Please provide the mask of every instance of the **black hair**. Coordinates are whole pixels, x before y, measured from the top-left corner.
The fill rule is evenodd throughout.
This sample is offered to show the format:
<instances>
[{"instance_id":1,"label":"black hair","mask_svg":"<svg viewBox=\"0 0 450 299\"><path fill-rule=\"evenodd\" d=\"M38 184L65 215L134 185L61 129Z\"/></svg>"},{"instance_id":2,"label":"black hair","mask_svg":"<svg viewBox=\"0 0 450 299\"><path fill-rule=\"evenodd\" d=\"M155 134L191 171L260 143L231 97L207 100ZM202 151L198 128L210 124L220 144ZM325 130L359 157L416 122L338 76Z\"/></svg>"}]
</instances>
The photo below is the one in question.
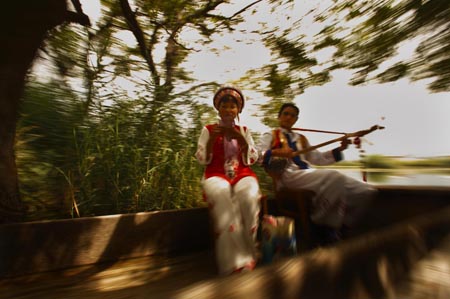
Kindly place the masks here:
<instances>
[{"instance_id":1,"label":"black hair","mask_svg":"<svg viewBox=\"0 0 450 299\"><path fill-rule=\"evenodd\" d=\"M288 107L290 107L297 111L297 117L299 114L299 109L295 104L291 103L284 103L279 110L278 115L278 117L280 117L282 112L284 112L282 111Z\"/></svg>"},{"instance_id":2,"label":"black hair","mask_svg":"<svg viewBox=\"0 0 450 299\"><path fill-rule=\"evenodd\" d=\"M232 102L239 106L238 100L234 97L230 95L226 95L222 97L221 97L219 101L219 107L222 102L227 103Z\"/></svg>"}]
</instances>

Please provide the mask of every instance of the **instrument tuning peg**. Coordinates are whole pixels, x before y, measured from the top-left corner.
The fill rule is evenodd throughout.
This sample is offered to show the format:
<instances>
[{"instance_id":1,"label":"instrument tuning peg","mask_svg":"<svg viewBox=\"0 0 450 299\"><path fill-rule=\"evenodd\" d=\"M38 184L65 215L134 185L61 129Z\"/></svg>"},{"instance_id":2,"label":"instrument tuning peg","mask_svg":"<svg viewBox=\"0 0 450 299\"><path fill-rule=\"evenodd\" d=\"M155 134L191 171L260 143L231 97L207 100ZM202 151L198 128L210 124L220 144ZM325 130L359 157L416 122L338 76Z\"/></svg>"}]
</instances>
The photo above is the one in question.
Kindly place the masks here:
<instances>
[{"instance_id":1,"label":"instrument tuning peg","mask_svg":"<svg viewBox=\"0 0 450 299\"><path fill-rule=\"evenodd\" d=\"M361 148L361 139L359 137L355 137L352 142L356 147L357 148Z\"/></svg>"}]
</instances>

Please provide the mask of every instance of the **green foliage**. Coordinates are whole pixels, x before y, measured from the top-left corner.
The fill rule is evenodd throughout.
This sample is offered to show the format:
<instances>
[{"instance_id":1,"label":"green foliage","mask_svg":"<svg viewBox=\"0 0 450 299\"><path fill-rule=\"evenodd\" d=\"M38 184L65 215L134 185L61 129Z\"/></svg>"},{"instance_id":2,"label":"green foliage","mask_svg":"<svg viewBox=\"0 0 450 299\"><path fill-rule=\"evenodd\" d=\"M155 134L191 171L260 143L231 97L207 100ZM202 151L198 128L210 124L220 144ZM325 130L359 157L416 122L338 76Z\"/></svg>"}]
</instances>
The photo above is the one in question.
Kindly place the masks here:
<instances>
[{"instance_id":1,"label":"green foliage","mask_svg":"<svg viewBox=\"0 0 450 299\"><path fill-rule=\"evenodd\" d=\"M46 44L46 64L59 79L57 84L28 85L19 129L17 150L22 186L22 195L30 209L30 219L60 218L190 207L201 204L202 196L200 185L202 170L194 158L197 138L203 124L212 117L211 109L192 101L192 90L206 90L217 83L205 83L180 91L176 84L192 83L192 78L181 66L192 49L179 39L182 31L195 29L201 35L192 45L208 43L212 34L231 29L242 20L238 15L228 18L214 13L215 8L226 1L169 2L159 1L135 1L131 12L127 1L102 0L102 16L95 26L85 31L69 25L61 26L52 32ZM135 94L131 95L116 84L118 78L136 85ZM117 37L127 31L136 39L136 43L124 43ZM148 74L148 78L135 76L137 72ZM77 95L69 90L81 91ZM166 51L160 56L159 49Z\"/></svg>"},{"instance_id":2,"label":"green foliage","mask_svg":"<svg viewBox=\"0 0 450 299\"><path fill-rule=\"evenodd\" d=\"M117 100L103 110L100 117L81 120L80 114L69 115L74 108L70 106L63 109L53 109L63 97L55 95L52 87L42 85L30 86L25 97L24 112L19 131L18 163L21 171L22 194L31 210L30 218L60 218L76 216L75 204L81 216L88 216L191 207L197 206L202 203L200 180L203 171L194 158L199 123L195 128L181 128L174 118L169 117L178 112L168 109L160 109L155 121L165 126L150 126L147 122L149 112L145 100Z\"/></svg>"},{"instance_id":3,"label":"green foliage","mask_svg":"<svg viewBox=\"0 0 450 299\"><path fill-rule=\"evenodd\" d=\"M21 120L18 125L16 152L22 198L29 207L30 218L39 213L39 217L51 218L62 210L66 210L67 203L64 199L64 189L59 186L65 185L65 179L60 174L58 169L70 169L75 165L73 159L75 153L73 135L73 130L81 117L81 106L74 93L56 82L47 84L31 83L26 87L21 113ZM61 214L69 215L67 211Z\"/></svg>"},{"instance_id":4,"label":"green foliage","mask_svg":"<svg viewBox=\"0 0 450 299\"><path fill-rule=\"evenodd\" d=\"M384 170L388 169L392 170L399 169L415 169L424 168L435 169L446 169L450 168L450 157L419 158L412 159L402 158L397 158L380 155L369 155L360 160L364 168L373 169L380 169ZM350 163L346 164L344 163L343 164L350 166L355 166Z\"/></svg>"},{"instance_id":5,"label":"green foliage","mask_svg":"<svg viewBox=\"0 0 450 299\"><path fill-rule=\"evenodd\" d=\"M283 30L263 28L260 33L266 45L272 52L272 61L260 70L248 72L248 79L255 87L262 91L273 100L272 104L268 103L261 106L261 115L266 125L273 125L273 105L277 107L281 100L289 101L309 87L323 85L331 80L331 72L338 69L348 69L354 73L349 83L355 85L392 82L406 77L412 81L430 79L428 87L431 92L444 92L450 90L450 60L448 55L450 47L450 0L416 1L405 0L401 1L382 0L378 1L359 1L337 0L320 12L319 4L305 15L301 15L285 6L276 7L284 11L286 19L293 18L292 27ZM310 42L301 34L305 32L303 20L308 15L313 15L315 20L314 26L323 27ZM404 45L417 43L416 52L408 57L398 55ZM330 53L326 59L320 51ZM320 62L315 57L321 57Z\"/></svg>"},{"instance_id":6,"label":"green foliage","mask_svg":"<svg viewBox=\"0 0 450 299\"><path fill-rule=\"evenodd\" d=\"M432 79L429 88L432 92L450 91L450 71L448 67L448 53L450 46L450 34L448 30L450 26L450 2L446 0L418 1L395 1L383 0L381 1L336 1L336 4L320 14L322 20L333 25L326 25L333 30L324 30L317 36L319 45L335 47L337 51L330 62L334 65L329 68L334 70L337 66L355 70L352 84L363 84L371 81L386 82L397 80L406 77L412 80ZM401 61L383 70L379 70L380 66L397 55L404 42L410 42L413 38L420 42L413 57L401 57ZM350 22L345 24L342 19ZM371 77L375 72L379 72Z\"/></svg>"},{"instance_id":7,"label":"green foliage","mask_svg":"<svg viewBox=\"0 0 450 299\"><path fill-rule=\"evenodd\" d=\"M400 165L400 167L409 168L433 168L437 169L444 168L450 168L450 157L434 157L436 158L420 159L414 159L398 162L396 163Z\"/></svg>"},{"instance_id":8,"label":"green foliage","mask_svg":"<svg viewBox=\"0 0 450 299\"><path fill-rule=\"evenodd\" d=\"M388 169L393 167L392 161L388 158L380 155L368 155L361 160L365 168L371 168L369 169L375 168Z\"/></svg>"}]
</instances>

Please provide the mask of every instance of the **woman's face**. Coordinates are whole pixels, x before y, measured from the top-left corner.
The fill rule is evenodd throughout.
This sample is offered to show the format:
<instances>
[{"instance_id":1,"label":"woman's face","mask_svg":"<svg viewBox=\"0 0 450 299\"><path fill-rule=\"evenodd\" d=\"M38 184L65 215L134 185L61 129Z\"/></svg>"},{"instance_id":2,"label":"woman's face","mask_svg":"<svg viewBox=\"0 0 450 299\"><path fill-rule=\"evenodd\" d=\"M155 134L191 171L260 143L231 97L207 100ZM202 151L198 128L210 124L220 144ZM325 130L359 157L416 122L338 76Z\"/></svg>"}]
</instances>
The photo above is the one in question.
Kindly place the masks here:
<instances>
[{"instance_id":1,"label":"woman's face","mask_svg":"<svg viewBox=\"0 0 450 299\"><path fill-rule=\"evenodd\" d=\"M235 118L237 117L239 108L235 100L224 100L220 102L218 111L220 117L225 124L232 124Z\"/></svg>"},{"instance_id":2,"label":"woman's face","mask_svg":"<svg viewBox=\"0 0 450 299\"><path fill-rule=\"evenodd\" d=\"M297 111L292 107L285 107L278 118L280 127L288 129L292 128L293 124L294 125L298 118Z\"/></svg>"}]
</instances>

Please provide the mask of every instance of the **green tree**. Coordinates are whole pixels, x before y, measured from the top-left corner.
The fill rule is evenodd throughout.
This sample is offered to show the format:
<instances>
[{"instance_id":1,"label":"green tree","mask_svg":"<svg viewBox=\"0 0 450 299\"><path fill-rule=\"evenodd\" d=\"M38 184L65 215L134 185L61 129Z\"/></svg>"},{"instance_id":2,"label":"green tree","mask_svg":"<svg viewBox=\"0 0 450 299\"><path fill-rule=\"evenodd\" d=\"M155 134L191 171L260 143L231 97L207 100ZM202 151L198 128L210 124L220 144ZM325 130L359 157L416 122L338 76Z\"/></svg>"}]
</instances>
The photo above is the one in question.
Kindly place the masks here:
<instances>
[{"instance_id":1,"label":"green tree","mask_svg":"<svg viewBox=\"0 0 450 299\"><path fill-rule=\"evenodd\" d=\"M272 51L273 61L266 65L260 70L252 70L246 77L273 100L262 105L261 113L264 123L270 126L274 125L273 116L281 101L289 101L309 87L325 84L330 81L333 71L339 69L353 70L353 77L349 83L354 85L392 82L406 77L412 81L430 79L429 88L430 92L445 92L450 90L450 34L448 29L450 25L450 2L446 0L433 0L427 1L413 0L393 1L389 0L371 1L341 0L343 1L333 1L325 9L318 5L314 7L304 15L299 15L297 10L286 9L286 18L293 26L283 30L269 30L265 25L260 32L268 48ZM313 36L312 40L306 38L303 20L309 15L314 15L314 25L321 25L322 30ZM409 57L398 57L399 50L407 44L416 44L415 53ZM323 59L324 51L332 52L328 58ZM320 63L315 59L321 51L322 57Z\"/></svg>"},{"instance_id":2,"label":"green tree","mask_svg":"<svg viewBox=\"0 0 450 299\"><path fill-rule=\"evenodd\" d=\"M2 43L0 55L0 71L1 75L0 92L0 102L2 107L0 114L0 223L22 220L24 213L22 204L19 194L19 186L15 156L15 144L16 126L18 118L19 102L22 95L26 76L37 51L49 30L65 22L75 22L85 25L89 24L89 18L82 13L80 4L77 0L72 1L77 11L73 12L67 10L67 2L62 0L47 0L43 1L9 1L2 6L0 17L0 39Z\"/></svg>"},{"instance_id":3,"label":"green tree","mask_svg":"<svg viewBox=\"0 0 450 299\"><path fill-rule=\"evenodd\" d=\"M188 72L182 69L181 63L186 60L188 53L197 50L195 46L211 42L211 36L225 30L232 30L234 25L242 21L239 15L254 4L248 6L228 17L213 13L216 7L227 1L175 2L162 2L135 1L132 9L127 1L102 1L104 10L100 21L89 29L71 26L61 26L52 31L45 45L46 51L39 54L53 73L62 90L77 90L72 98L62 96L58 99L52 89L58 90L58 86L43 84L41 90L30 88L24 99L29 111L36 105L41 105L43 97L51 100L45 102L48 109L37 118L24 112L20 135L23 152L21 163L24 174L39 170L41 174L54 173L47 189L37 180L33 187L31 180L24 181L27 187L24 195L33 210L49 210L45 217L56 217L97 215L183 207L197 205L201 195L200 185L201 169L194 159L197 137L202 125L215 114L211 107L199 104L192 96L194 91L210 91L219 84L212 82L195 85ZM35 133L35 127L45 127L46 113L58 128L72 133L72 140L67 143L65 138L52 139L53 128ZM65 162L56 155L48 156L45 163L39 160L39 147L46 147L38 142L53 140L45 145L51 145L51 152L67 153ZM201 34L192 46L183 41L184 31L194 28ZM58 122L57 118L52 117L51 102L62 113L74 116ZM118 78L131 82L136 87L132 93L121 88L117 82ZM125 43L119 37L130 31L137 43ZM46 198L45 202L39 202L37 190L38 186ZM39 162L27 164L31 157L38 158ZM77 113L70 107L76 102ZM71 101L68 106L60 101ZM165 55L159 55L162 48Z\"/></svg>"},{"instance_id":4,"label":"green tree","mask_svg":"<svg viewBox=\"0 0 450 299\"><path fill-rule=\"evenodd\" d=\"M327 25L317 37L316 50L331 47L337 49L331 59L332 64L329 69L342 68L354 70L354 76L351 81L352 85L364 84L372 82L384 83L394 81L403 78L408 78L413 81L425 79L432 79L428 86L431 92L441 92L450 91L450 34L448 29L450 25L450 2L445 0L436 0L424 1L412 0L394 1L385 0L381 1L338 1L331 7L317 16L318 21L327 21ZM399 50L404 44L417 41L415 52L411 57L405 57L395 58ZM381 66L384 62L388 67Z\"/></svg>"}]
</instances>

